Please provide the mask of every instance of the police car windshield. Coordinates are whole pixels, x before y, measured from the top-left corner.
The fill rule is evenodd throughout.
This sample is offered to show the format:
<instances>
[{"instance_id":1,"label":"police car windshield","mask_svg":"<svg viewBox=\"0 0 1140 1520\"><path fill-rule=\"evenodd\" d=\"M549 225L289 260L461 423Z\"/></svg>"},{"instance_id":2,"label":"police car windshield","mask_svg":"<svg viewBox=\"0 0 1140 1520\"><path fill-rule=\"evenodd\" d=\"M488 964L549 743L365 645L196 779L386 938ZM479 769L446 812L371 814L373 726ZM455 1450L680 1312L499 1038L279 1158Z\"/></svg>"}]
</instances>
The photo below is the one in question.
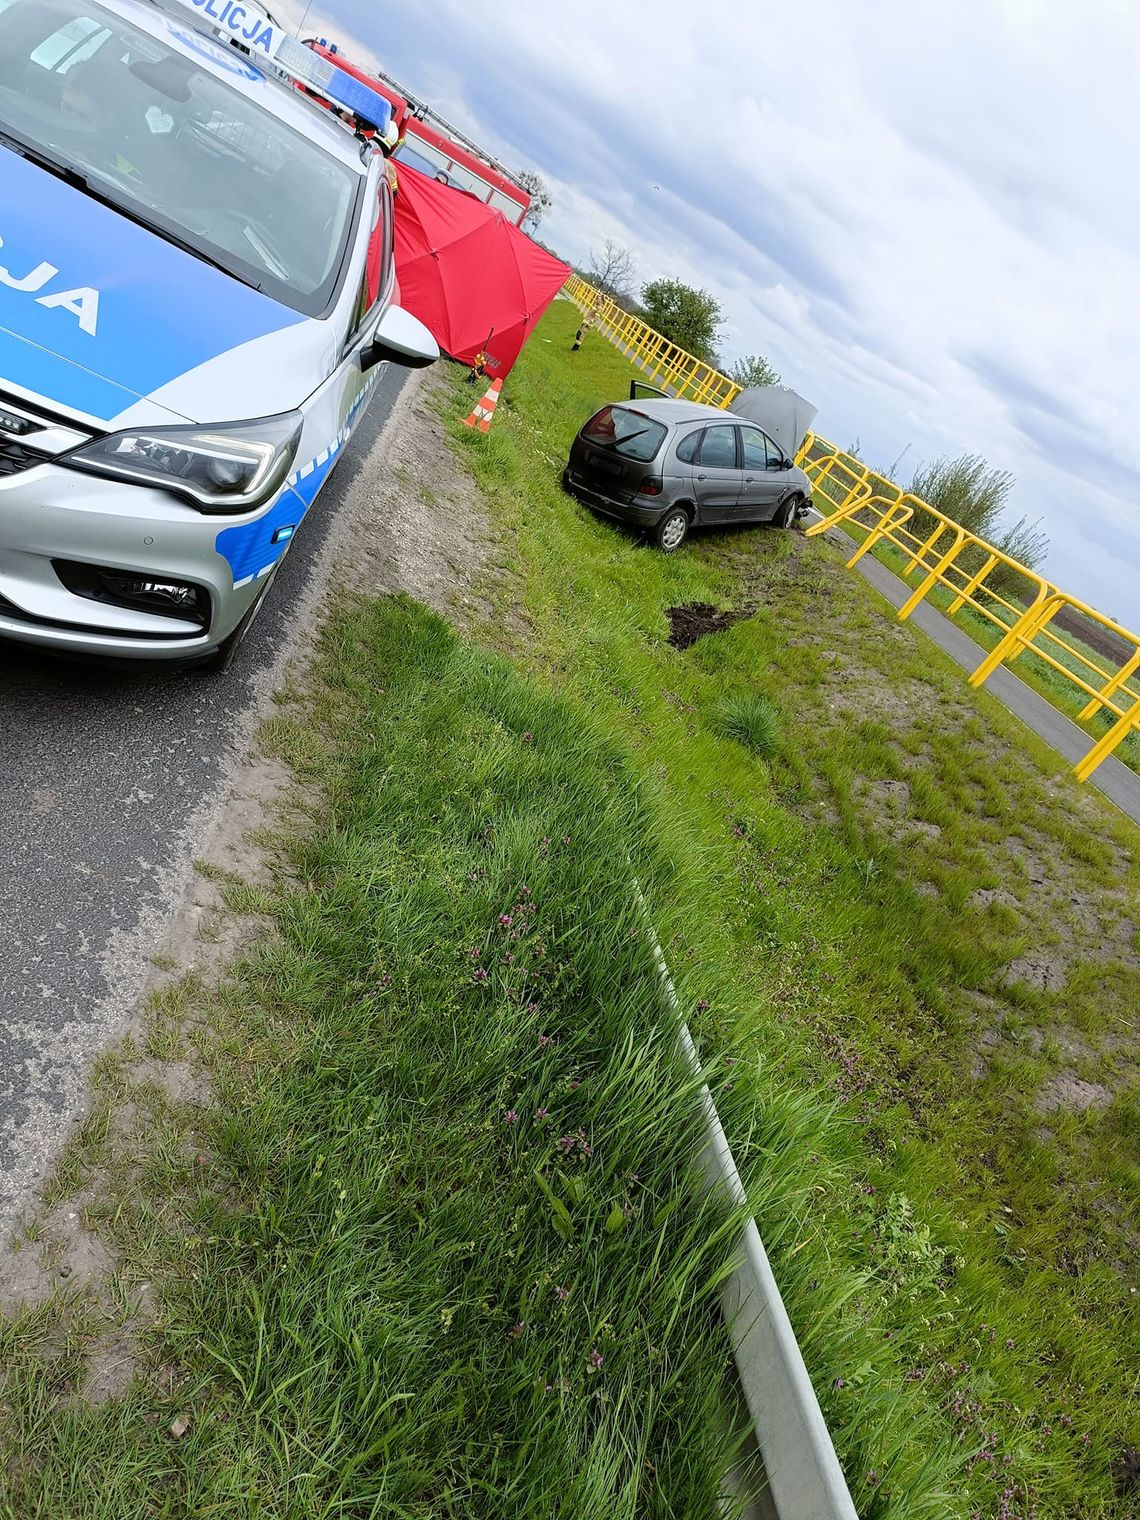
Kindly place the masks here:
<instances>
[{"instance_id":1,"label":"police car windshield","mask_svg":"<svg viewBox=\"0 0 1140 1520\"><path fill-rule=\"evenodd\" d=\"M234 275L294 309L314 316L326 310L336 289L362 176L225 81L109 10L85 0L0 0L0 130L29 150L77 172L95 193L173 240L196 249ZM217 55L209 42L187 29L185 41ZM247 74L244 61L234 53L234 73Z\"/></svg>"}]
</instances>

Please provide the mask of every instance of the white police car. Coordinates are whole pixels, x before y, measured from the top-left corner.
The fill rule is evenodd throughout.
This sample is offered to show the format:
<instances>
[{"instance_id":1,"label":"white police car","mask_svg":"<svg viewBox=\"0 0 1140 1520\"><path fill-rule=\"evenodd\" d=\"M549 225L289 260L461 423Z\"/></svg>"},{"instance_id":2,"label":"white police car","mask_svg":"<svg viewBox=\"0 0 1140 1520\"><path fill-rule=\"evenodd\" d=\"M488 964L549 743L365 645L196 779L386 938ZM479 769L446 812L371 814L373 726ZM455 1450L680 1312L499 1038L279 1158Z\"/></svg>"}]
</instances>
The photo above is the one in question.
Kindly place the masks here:
<instances>
[{"instance_id":1,"label":"white police car","mask_svg":"<svg viewBox=\"0 0 1140 1520\"><path fill-rule=\"evenodd\" d=\"M231 0L190 0L166 10L146 0L0 0L0 636L72 654L228 664L294 534L359 420L382 363L428 364L439 352L427 329L393 303L392 203L381 157L354 125L385 126L388 102L309 53L252 6ZM282 74L290 71L357 113L352 125L299 92Z\"/></svg>"}]
</instances>

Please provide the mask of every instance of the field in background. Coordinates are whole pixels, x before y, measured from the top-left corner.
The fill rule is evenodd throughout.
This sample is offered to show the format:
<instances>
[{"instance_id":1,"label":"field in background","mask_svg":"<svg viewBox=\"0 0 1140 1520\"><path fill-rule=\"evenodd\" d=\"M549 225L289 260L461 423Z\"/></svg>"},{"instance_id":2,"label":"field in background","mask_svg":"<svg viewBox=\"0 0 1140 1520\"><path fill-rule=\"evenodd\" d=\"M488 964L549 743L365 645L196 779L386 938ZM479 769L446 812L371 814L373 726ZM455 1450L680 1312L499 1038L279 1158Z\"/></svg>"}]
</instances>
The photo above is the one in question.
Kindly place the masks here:
<instances>
[{"instance_id":1,"label":"field in background","mask_svg":"<svg viewBox=\"0 0 1140 1520\"><path fill-rule=\"evenodd\" d=\"M764 1201L760 1219L863 1515L1124 1516L1132 1511L1115 1475L1135 1434L1128 1396L1140 1352L1134 1308L1140 1217L1137 1189L1140 834L986 695L965 688L959 669L844 569L828 544L765 530L697 536L679 555L663 557L565 497L558 483L572 434L594 407L626 394L632 369L596 333L572 356L576 309L556 302L507 385L490 438L473 437L457 424L471 397L454 374L440 404L501 525L502 563L486 589L498 601L501 644L525 670L575 700L622 747L672 823L678 886L660 904L668 957L681 970L705 1049L725 1065L717 1097L747 1173L760 1181L771 1153L792 1154L794 1175ZM736 614L683 651L671 646L669 610L699 605ZM821 1092L836 1106L832 1123L818 1125Z\"/></svg>"}]
</instances>

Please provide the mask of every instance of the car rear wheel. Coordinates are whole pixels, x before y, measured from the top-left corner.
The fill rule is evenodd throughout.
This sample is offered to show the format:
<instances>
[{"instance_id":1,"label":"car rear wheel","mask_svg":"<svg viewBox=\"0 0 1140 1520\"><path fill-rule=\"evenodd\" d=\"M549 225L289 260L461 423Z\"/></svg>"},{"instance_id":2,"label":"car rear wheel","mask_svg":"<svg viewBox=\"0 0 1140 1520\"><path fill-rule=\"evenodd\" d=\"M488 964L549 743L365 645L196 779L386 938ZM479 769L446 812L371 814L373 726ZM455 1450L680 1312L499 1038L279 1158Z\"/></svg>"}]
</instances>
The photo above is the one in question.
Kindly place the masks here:
<instances>
[{"instance_id":1,"label":"car rear wheel","mask_svg":"<svg viewBox=\"0 0 1140 1520\"><path fill-rule=\"evenodd\" d=\"M654 534L654 539L657 545L663 552L670 553L679 548L687 536L690 524L689 516L682 508L674 508L666 513L656 527Z\"/></svg>"},{"instance_id":2,"label":"car rear wheel","mask_svg":"<svg viewBox=\"0 0 1140 1520\"><path fill-rule=\"evenodd\" d=\"M793 495L780 505L774 520L776 526L782 529L787 529L791 527L797 518L802 502L802 497Z\"/></svg>"}]
</instances>

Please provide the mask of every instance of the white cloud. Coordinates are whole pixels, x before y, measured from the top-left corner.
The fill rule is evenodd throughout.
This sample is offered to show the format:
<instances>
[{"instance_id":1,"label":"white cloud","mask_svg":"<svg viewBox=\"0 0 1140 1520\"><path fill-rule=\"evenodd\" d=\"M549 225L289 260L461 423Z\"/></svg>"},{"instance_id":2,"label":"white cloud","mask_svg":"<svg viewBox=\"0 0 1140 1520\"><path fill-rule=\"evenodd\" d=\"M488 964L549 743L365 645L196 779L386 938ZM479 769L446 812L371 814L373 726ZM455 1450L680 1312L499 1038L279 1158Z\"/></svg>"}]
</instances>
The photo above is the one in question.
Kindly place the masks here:
<instances>
[{"instance_id":1,"label":"white cloud","mask_svg":"<svg viewBox=\"0 0 1140 1520\"><path fill-rule=\"evenodd\" d=\"M1133 482L1140 467L1140 390L1132 377L1140 344L1140 207L1130 189L1140 138L1134 103L1140 53L1140 16L1126 0L968 0L942 9L893 0L866 7L821 0L809 12L733 0L699 8L677 0L586 1L573 11L501 0L491 13L467 0L373 12L365 0L328 0L321 23L368 40L384 64L506 159L544 172L555 200L542 236L577 262L611 235L633 246L642 278L669 273L712 288L726 309L726 352L761 351L820 408L819 427L842 444L860 436L867 457L886 464L909 444L908 463L969 448L1017 476L1016 512L1044 518L1055 546L1048 569L1064 585L1135 626L1140 625L1140 521Z\"/></svg>"}]
</instances>

